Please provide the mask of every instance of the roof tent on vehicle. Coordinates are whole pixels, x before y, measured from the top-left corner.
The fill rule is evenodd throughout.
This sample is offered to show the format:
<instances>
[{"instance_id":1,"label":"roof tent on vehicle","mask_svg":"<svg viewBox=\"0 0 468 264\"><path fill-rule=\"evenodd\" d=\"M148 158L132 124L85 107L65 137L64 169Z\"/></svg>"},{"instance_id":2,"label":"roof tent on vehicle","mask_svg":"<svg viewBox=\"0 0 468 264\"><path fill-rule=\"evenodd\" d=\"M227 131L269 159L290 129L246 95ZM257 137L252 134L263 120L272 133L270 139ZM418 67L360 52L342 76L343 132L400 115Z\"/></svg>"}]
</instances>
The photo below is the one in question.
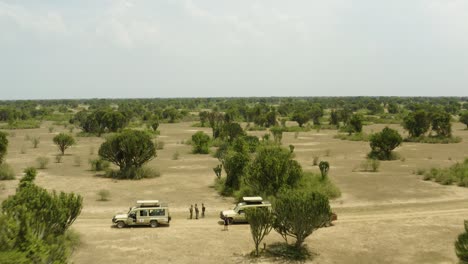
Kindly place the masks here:
<instances>
[{"instance_id":1,"label":"roof tent on vehicle","mask_svg":"<svg viewBox=\"0 0 468 264\"><path fill-rule=\"evenodd\" d=\"M138 200L137 203L137 207L157 207L161 206L161 205L159 201L160 200Z\"/></svg>"},{"instance_id":2,"label":"roof tent on vehicle","mask_svg":"<svg viewBox=\"0 0 468 264\"><path fill-rule=\"evenodd\" d=\"M263 201L262 197L243 197L243 201L247 204L261 204Z\"/></svg>"}]
</instances>

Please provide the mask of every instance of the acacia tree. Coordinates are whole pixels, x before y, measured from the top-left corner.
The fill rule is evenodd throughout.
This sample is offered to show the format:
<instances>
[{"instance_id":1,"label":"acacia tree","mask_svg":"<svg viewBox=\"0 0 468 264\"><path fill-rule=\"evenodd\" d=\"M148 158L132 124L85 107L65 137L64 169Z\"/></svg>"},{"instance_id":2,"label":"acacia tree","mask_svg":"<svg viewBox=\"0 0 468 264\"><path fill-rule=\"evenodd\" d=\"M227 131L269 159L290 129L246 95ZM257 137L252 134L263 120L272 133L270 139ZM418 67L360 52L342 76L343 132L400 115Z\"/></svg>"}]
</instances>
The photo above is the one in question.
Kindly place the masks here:
<instances>
[{"instance_id":1,"label":"acacia tree","mask_svg":"<svg viewBox=\"0 0 468 264\"><path fill-rule=\"evenodd\" d=\"M275 219L273 227L286 241L288 236L296 238L295 247L300 248L305 239L317 229L324 226L329 221L331 214L328 198L321 194L316 192L308 192L291 189L283 189L278 195L273 204L274 218Z\"/></svg>"},{"instance_id":2,"label":"acacia tree","mask_svg":"<svg viewBox=\"0 0 468 264\"><path fill-rule=\"evenodd\" d=\"M459 235L458 238L455 243L455 251L457 256L463 264L464 263L468 263L468 221L466 220L465 219L464 224L465 232Z\"/></svg>"},{"instance_id":3,"label":"acacia tree","mask_svg":"<svg viewBox=\"0 0 468 264\"><path fill-rule=\"evenodd\" d=\"M247 220L250 226L250 229L255 246L256 257L259 255L259 246L264 237L269 234L273 226L273 216L271 212L268 208L252 207L245 210L246 221Z\"/></svg>"},{"instance_id":4,"label":"acacia tree","mask_svg":"<svg viewBox=\"0 0 468 264\"><path fill-rule=\"evenodd\" d=\"M370 139L370 143L371 151L368 155L370 158L374 158L382 160L388 160L392 159L392 151L402 143L402 138L400 134L396 130L386 127L380 132L371 135Z\"/></svg>"},{"instance_id":5,"label":"acacia tree","mask_svg":"<svg viewBox=\"0 0 468 264\"><path fill-rule=\"evenodd\" d=\"M136 178L138 170L147 162L156 157L156 151L155 146L151 139L150 135L142 131L134 130L127 130L111 136L100 146L99 155L102 159L112 162L120 168L119 177L132 178Z\"/></svg>"},{"instance_id":6,"label":"acacia tree","mask_svg":"<svg viewBox=\"0 0 468 264\"><path fill-rule=\"evenodd\" d=\"M60 133L53 138L53 141L57 146L61 152L62 155L64 155L65 150L72 146L76 144L76 142L73 136L68 134L62 133Z\"/></svg>"},{"instance_id":7,"label":"acacia tree","mask_svg":"<svg viewBox=\"0 0 468 264\"><path fill-rule=\"evenodd\" d=\"M468 115L468 111L464 112L463 114L461 114L460 118L460 122L466 125L467 127L466 129L468 129Z\"/></svg>"},{"instance_id":8,"label":"acacia tree","mask_svg":"<svg viewBox=\"0 0 468 264\"><path fill-rule=\"evenodd\" d=\"M0 131L0 164L2 164L5 156L7 152L8 142L8 141L6 133Z\"/></svg>"},{"instance_id":9,"label":"acacia tree","mask_svg":"<svg viewBox=\"0 0 468 264\"><path fill-rule=\"evenodd\" d=\"M210 137L203 132L201 131L199 131L192 135L192 153L197 154L208 154L209 152L209 147Z\"/></svg>"},{"instance_id":10,"label":"acacia tree","mask_svg":"<svg viewBox=\"0 0 468 264\"><path fill-rule=\"evenodd\" d=\"M277 145L266 145L259 148L256 156L248 168L248 172L245 178L245 183L253 189L260 193L262 193L266 196L275 195L282 187L295 187L297 183L302 176L302 169L299 163L293 159L293 154L289 150Z\"/></svg>"},{"instance_id":11,"label":"acacia tree","mask_svg":"<svg viewBox=\"0 0 468 264\"><path fill-rule=\"evenodd\" d=\"M407 115L404 119L403 122L403 126L408 132L410 137L418 137L425 134L429 129L430 125L430 119L428 114L423 110L417 110L419 111L412 112Z\"/></svg>"}]
</instances>

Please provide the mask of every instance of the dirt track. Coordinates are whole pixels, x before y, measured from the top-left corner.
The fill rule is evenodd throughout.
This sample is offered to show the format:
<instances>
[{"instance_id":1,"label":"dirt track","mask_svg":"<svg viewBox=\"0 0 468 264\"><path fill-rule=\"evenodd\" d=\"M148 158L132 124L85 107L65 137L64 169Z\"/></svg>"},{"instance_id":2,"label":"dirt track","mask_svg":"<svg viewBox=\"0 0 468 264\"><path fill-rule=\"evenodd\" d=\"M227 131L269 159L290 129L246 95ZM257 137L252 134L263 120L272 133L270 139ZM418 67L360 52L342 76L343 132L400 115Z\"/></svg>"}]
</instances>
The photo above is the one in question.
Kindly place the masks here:
<instances>
[{"instance_id":1,"label":"dirt track","mask_svg":"<svg viewBox=\"0 0 468 264\"><path fill-rule=\"evenodd\" d=\"M34 163L35 157L45 155L52 159L48 169L40 172L36 183L51 189L79 192L86 198L82 214L72 228L82 236L82 244L72 257L73 263L128 263L138 261L153 263L243 263L252 261L246 256L253 248L248 225L233 225L228 232L221 231L222 227L218 223L218 212L232 207L232 200L218 196L212 187L214 176L212 169L218 162L209 155L189 155L190 147L179 143L191 136L193 128L188 123L161 125L161 140L165 141L165 149L158 151L158 157L149 164L163 172L160 178L138 181L115 181L94 176L88 169L87 159L95 156L102 138L80 138L77 146L72 148L61 164L53 163L53 155L57 152L50 139L54 135L47 133L47 125L38 130L18 131L11 141L7 161L19 171L23 168ZM315 255L313 263L455 263L456 259L452 244L463 228L463 220L468 218L468 189L422 181L421 177L412 173L415 169L436 166L448 166L468 156L468 131L462 130L463 126L457 124L454 128L454 134L463 137L463 143L443 145L405 143L398 151L405 159L382 163L378 173L361 172L357 169L369 150L368 143L343 141L332 138L336 131L325 130L302 133L295 139L293 133L286 133L283 138L283 145L295 144L296 157L305 170L319 171L312 164L313 156L317 155L331 163L330 176L342 190L342 197L332 202L332 207L338 214L339 219L333 227L320 229L305 241ZM138 199L159 199L170 203L173 220L170 227L114 229L110 227L112 215L126 210ZM204 202L207 206L207 218L198 220L187 220L187 209L190 204ZM26 154L19 154L26 133L41 135L41 143L38 150L29 149ZM108 189L111 193L111 202L98 202L96 194L99 189ZM17 181L8 181L0 195L0 200L14 192ZM283 240L273 232L264 241L269 244ZM81 156L82 166L73 166L75 156ZM369 131L379 131L383 125L365 127ZM172 156L177 150L180 154L179 160L173 160ZM272 261L263 259L259 263Z\"/></svg>"}]
</instances>

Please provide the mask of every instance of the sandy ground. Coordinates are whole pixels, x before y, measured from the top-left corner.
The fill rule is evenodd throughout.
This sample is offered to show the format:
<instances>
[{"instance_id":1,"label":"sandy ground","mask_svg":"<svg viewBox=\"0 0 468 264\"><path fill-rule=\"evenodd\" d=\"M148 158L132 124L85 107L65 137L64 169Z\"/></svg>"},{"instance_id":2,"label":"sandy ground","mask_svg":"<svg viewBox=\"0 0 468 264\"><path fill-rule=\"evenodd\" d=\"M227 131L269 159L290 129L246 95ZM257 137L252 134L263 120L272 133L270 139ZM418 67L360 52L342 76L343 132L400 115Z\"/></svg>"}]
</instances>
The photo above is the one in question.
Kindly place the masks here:
<instances>
[{"instance_id":1,"label":"sandy ground","mask_svg":"<svg viewBox=\"0 0 468 264\"><path fill-rule=\"evenodd\" d=\"M46 155L50 160L49 168L40 171L36 183L49 189L77 192L84 196L84 209L72 228L80 234L82 243L72 257L72 263L131 263L137 261L148 263L247 263L253 261L247 256L253 247L248 225L231 225L228 231L223 231L218 219L219 211L233 207L232 199L220 197L212 187L215 176L212 168L219 162L209 155L190 155L191 147L180 142L189 138L198 129L191 127L190 123L162 124L160 140L165 141L165 147L149 165L160 170L162 175L158 178L138 181L117 181L99 177L89 170L88 159L96 157L102 138L78 138L78 144L67 151L62 163L55 163L54 157L58 152L51 139L57 133L67 129L57 126L54 133L49 133L47 128L51 124L45 123L41 129L15 131L10 140L7 162L13 166L18 174L26 167L35 164L35 158ZM440 145L406 143L396 150L405 159L380 163L380 171L376 173L360 172L359 167L369 149L368 143L333 140L334 130L325 130L300 133L296 139L293 133L284 133L283 145L295 144L296 157L306 171L318 171L317 167L312 166L313 157L317 156L331 163L330 176L342 190L342 197L332 201L332 209L338 213L339 220L332 227L320 229L305 241L315 256L311 262L318 263L456 263L453 244L458 234L463 231L463 220L468 218L468 189L455 186L443 186L435 183L422 181L420 176L412 173L419 168L429 168L433 166L449 166L468 157L468 131L460 124L454 124L454 134L463 138L463 143ZM138 199L158 199L169 203L173 220L170 227L111 229L111 217L118 212L125 212ZM207 215L204 219L194 220L187 219L189 205L204 202L207 207ZM18 180L0 182L0 201L14 193ZM109 202L98 202L97 190L106 189L112 194ZM38 149L33 149L31 143L25 140L26 134L41 137ZM283 240L274 231L264 240L268 244ZM380 131L384 125L365 126L367 132ZM272 259L259 259L256 263L269 263ZM181 154L178 160L171 159L176 151ZM391 125L402 132L401 126ZM76 159L81 159L81 165L76 164ZM265 132L255 132L259 136ZM21 148L27 152L22 155ZM207 133L212 131L203 128Z\"/></svg>"}]
</instances>

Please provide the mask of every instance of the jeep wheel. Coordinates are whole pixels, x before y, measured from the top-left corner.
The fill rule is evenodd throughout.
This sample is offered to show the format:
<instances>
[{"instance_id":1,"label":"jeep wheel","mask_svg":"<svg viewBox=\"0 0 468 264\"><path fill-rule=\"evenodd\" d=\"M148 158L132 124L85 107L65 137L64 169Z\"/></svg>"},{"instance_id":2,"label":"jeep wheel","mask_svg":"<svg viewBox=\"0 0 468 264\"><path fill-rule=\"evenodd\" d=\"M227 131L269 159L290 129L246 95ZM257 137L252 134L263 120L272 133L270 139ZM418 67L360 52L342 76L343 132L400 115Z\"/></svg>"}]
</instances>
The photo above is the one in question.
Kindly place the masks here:
<instances>
[{"instance_id":1,"label":"jeep wheel","mask_svg":"<svg viewBox=\"0 0 468 264\"><path fill-rule=\"evenodd\" d=\"M158 222L154 220L150 221L150 225L153 229L154 228L158 226Z\"/></svg>"},{"instance_id":2,"label":"jeep wheel","mask_svg":"<svg viewBox=\"0 0 468 264\"><path fill-rule=\"evenodd\" d=\"M117 223L117 228L119 228L119 229L124 227L125 225L125 223L121 221L120 221L118 222Z\"/></svg>"},{"instance_id":3,"label":"jeep wheel","mask_svg":"<svg viewBox=\"0 0 468 264\"><path fill-rule=\"evenodd\" d=\"M233 218L228 218L228 224L231 225L234 223Z\"/></svg>"}]
</instances>

